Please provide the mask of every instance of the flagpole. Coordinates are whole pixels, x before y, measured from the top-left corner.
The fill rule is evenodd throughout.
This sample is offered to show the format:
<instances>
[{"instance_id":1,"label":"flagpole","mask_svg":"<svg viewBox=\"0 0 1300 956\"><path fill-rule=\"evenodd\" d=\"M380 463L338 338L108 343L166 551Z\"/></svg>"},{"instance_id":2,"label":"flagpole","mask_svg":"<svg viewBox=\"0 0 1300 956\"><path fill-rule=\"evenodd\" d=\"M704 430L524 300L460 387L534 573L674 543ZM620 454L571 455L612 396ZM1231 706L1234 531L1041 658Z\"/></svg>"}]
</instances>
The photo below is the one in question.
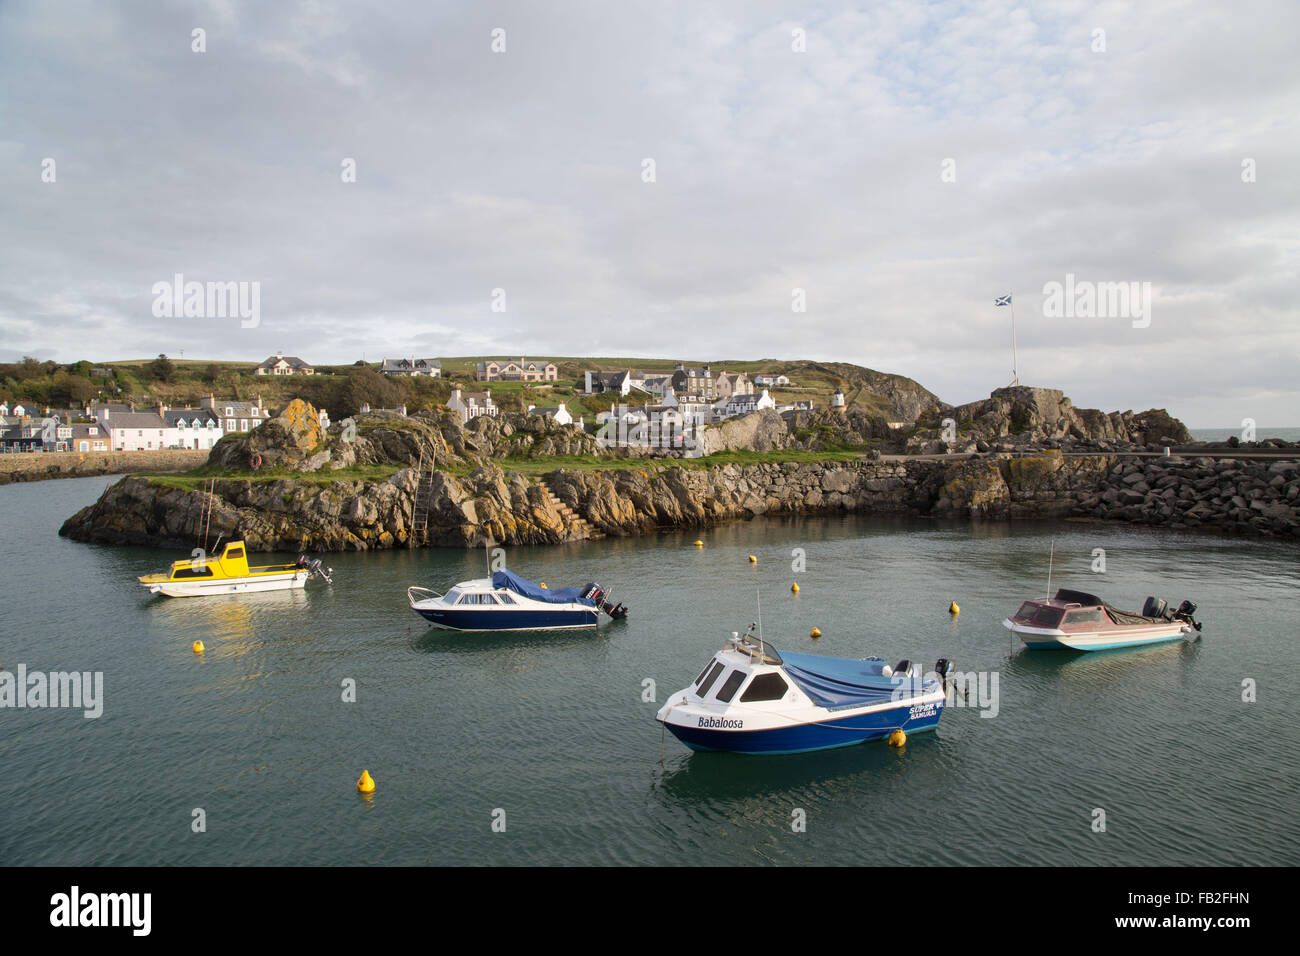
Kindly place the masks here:
<instances>
[{"instance_id":1,"label":"flagpole","mask_svg":"<svg viewBox=\"0 0 1300 956\"><path fill-rule=\"evenodd\" d=\"M1018 386L1019 384L1016 351L1016 343L1014 319L1014 299L1012 295L1009 305L1011 312L1011 322L1013 353L1013 386Z\"/></svg>"}]
</instances>

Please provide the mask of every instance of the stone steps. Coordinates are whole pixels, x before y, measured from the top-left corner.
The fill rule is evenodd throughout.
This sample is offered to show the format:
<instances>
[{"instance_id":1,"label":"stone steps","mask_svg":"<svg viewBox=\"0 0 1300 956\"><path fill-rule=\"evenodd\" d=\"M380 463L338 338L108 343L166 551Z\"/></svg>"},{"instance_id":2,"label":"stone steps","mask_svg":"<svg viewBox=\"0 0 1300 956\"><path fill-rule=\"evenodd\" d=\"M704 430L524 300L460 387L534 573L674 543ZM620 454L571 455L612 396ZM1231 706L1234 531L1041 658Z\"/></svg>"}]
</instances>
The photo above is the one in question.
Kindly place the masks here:
<instances>
[{"instance_id":1,"label":"stone steps","mask_svg":"<svg viewBox=\"0 0 1300 956\"><path fill-rule=\"evenodd\" d=\"M591 540L604 538L605 534L594 527L590 523L561 500L549 487L545 482L539 480L538 485L545 494L555 509L569 522L582 533L582 537Z\"/></svg>"}]
</instances>

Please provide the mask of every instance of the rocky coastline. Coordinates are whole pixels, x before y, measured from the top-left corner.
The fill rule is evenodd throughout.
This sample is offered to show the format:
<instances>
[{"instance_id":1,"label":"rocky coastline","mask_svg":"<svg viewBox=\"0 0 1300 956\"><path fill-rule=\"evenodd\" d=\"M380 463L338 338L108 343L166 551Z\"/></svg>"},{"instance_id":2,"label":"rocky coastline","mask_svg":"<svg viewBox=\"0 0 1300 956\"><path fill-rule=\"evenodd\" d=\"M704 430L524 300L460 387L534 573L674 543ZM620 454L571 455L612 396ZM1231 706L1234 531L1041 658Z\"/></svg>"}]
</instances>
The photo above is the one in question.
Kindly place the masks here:
<instances>
[{"instance_id":1,"label":"rocky coastline","mask_svg":"<svg viewBox=\"0 0 1300 956\"><path fill-rule=\"evenodd\" d=\"M828 431L765 411L728 424L718 445L763 452L799 451L803 459L696 465L631 459L601 450L593 436L538 416L474 420L467 428L445 413L374 417L325 431L306 403L294 402L280 417L243 436L220 442L208 461L214 476L179 482L160 476L126 476L65 522L59 534L82 541L188 548L204 536L242 537L252 551L342 550L542 544L697 527L763 515L881 514L990 519L1085 518L1181 529L1205 529L1300 540L1300 449L1272 443L1236 449L1187 446L1174 455L1158 444L1139 444L1121 416L1106 417L1103 438L1078 429L1077 409L1055 421L1034 421L1015 435L983 416L969 455L946 451L890 456L876 452L808 458L808 444ZM1127 418L1172 441L1183 425L1160 411ZM512 469L531 457L584 456L583 467ZM877 432L884 424L843 416L830 439L838 443L847 428ZM254 454L284 477L246 470ZM356 468L388 466L383 477L355 476ZM1050 414L1063 408L1048 394Z\"/></svg>"}]
</instances>

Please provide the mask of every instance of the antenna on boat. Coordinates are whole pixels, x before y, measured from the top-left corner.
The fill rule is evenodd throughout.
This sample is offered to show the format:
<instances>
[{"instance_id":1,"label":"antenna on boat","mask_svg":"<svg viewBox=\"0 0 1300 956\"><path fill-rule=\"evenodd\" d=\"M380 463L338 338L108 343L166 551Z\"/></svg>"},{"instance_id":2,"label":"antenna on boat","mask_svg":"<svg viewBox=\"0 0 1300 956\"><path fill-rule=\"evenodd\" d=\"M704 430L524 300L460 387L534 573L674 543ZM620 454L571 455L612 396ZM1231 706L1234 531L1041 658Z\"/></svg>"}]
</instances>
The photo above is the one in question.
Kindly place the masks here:
<instances>
[{"instance_id":1,"label":"antenna on boat","mask_svg":"<svg viewBox=\"0 0 1300 956\"><path fill-rule=\"evenodd\" d=\"M765 655L765 649L762 635L761 614L761 593L760 589L756 588L757 619L759 640L760 644L760 663Z\"/></svg>"},{"instance_id":2,"label":"antenna on boat","mask_svg":"<svg viewBox=\"0 0 1300 956\"><path fill-rule=\"evenodd\" d=\"M1054 536L1051 542L1051 550L1049 554L1049 570L1047 584L1047 597L1050 601L1051 595L1051 581L1052 569L1054 558Z\"/></svg>"}]
</instances>

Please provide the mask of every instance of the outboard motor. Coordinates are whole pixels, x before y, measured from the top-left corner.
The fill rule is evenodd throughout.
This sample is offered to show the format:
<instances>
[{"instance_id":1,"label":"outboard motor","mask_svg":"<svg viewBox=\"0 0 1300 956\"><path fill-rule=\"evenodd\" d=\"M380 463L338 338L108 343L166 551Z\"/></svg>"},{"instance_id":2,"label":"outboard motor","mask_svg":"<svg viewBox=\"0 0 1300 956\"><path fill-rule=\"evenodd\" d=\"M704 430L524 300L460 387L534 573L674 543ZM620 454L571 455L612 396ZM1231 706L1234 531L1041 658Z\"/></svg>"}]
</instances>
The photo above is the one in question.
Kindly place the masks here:
<instances>
[{"instance_id":1,"label":"outboard motor","mask_svg":"<svg viewBox=\"0 0 1300 956\"><path fill-rule=\"evenodd\" d=\"M955 664L946 658L941 658L936 661L934 672L939 679L946 692L948 678L955 671Z\"/></svg>"},{"instance_id":2,"label":"outboard motor","mask_svg":"<svg viewBox=\"0 0 1300 956\"><path fill-rule=\"evenodd\" d=\"M581 595L584 599L590 599L599 609L603 611L613 620L621 620L627 618L628 608L622 604L615 604L607 600L607 592L595 582L590 582L584 588Z\"/></svg>"},{"instance_id":3,"label":"outboard motor","mask_svg":"<svg viewBox=\"0 0 1300 956\"><path fill-rule=\"evenodd\" d=\"M1144 604L1141 616L1153 618L1164 618L1167 607L1167 602L1162 599L1158 599L1153 596L1148 596Z\"/></svg>"},{"instance_id":4,"label":"outboard motor","mask_svg":"<svg viewBox=\"0 0 1300 956\"><path fill-rule=\"evenodd\" d=\"M914 668L909 659L902 659L893 669L893 676L898 677L913 677L917 676Z\"/></svg>"},{"instance_id":5,"label":"outboard motor","mask_svg":"<svg viewBox=\"0 0 1300 956\"><path fill-rule=\"evenodd\" d=\"M309 558L304 554L300 554L296 562L298 567L307 570L309 574L314 574L319 576L328 583L331 583L332 569L323 567L321 559L315 558Z\"/></svg>"},{"instance_id":6,"label":"outboard motor","mask_svg":"<svg viewBox=\"0 0 1300 956\"><path fill-rule=\"evenodd\" d=\"M1184 600L1173 615L1175 619L1184 621L1192 626L1197 632L1201 631L1202 625L1194 620L1194 615L1197 609L1197 605L1187 600Z\"/></svg>"}]
</instances>

